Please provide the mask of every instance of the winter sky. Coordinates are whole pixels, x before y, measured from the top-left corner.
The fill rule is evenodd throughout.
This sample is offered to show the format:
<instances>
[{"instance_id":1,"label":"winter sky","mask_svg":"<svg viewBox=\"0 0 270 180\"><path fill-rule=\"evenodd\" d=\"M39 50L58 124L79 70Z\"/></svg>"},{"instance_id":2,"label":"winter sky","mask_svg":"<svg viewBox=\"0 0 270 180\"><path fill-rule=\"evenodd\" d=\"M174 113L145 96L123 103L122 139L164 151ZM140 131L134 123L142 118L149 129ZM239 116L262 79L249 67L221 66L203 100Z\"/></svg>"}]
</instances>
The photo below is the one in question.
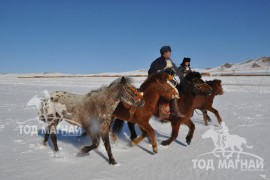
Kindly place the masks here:
<instances>
[{"instance_id":1,"label":"winter sky","mask_svg":"<svg viewBox=\"0 0 270 180\"><path fill-rule=\"evenodd\" d=\"M172 58L178 66L185 55L192 58L192 66L197 68L212 67L228 62L235 62L265 56L270 56L270 0L228 0L224 1L214 0L102 0L0 0L0 73L56 72L71 73L91 73L129 71L140 69L148 69L152 61L160 55L159 50L162 45L170 45L172 49Z\"/></svg>"}]
</instances>

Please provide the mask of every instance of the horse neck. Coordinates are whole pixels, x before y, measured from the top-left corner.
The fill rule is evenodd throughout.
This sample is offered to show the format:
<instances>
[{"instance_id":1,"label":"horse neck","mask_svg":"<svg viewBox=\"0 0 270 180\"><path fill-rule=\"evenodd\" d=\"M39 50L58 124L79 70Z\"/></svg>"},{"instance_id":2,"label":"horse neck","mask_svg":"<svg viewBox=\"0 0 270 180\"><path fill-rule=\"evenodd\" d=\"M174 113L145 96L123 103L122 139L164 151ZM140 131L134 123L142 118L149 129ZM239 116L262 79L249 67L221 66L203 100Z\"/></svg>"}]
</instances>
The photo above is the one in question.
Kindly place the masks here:
<instances>
[{"instance_id":1,"label":"horse neck","mask_svg":"<svg viewBox=\"0 0 270 180\"><path fill-rule=\"evenodd\" d=\"M147 112L149 112L153 113L157 105L158 101L160 97L160 95L161 94L157 93L156 89L152 88L153 89L148 88L143 92L144 94L144 96L145 104L143 108L147 110Z\"/></svg>"},{"instance_id":2,"label":"horse neck","mask_svg":"<svg viewBox=\"0 0 270 180\"><path fill-rule=\"evenodd\" d=\"M213 88L213 92L210 96L214 98L218 93L218 87L216 86L210 86Z\"/></svg>"},{"instance_id":3,"label":"horse neck","mask_svg":"<svg viewBox=\"0 0 270 180\"><path fill-rule=\"evenodd\" d=\"M104 87L98 91L94 92L89 95L88 96L88 100L90 100L94 98L99 102L97 103L105 103L107 107L108 106L111 106L115 104L116 102L120 100L120 96L119 96L121 88L120 88L118 84L116 84L108 87Z\"/></svg>"},{"instance_id":4,"label":"horse neck","mask_svg":"<svg viewBox=\"0 0 270 180\"><path fill-rule=\"evenodd\" d=\"M194 97L195 99L195 96L193 92L192 93L192 88L190 82L186 80L184 81L187 81L182 83L184 84L180 84L180 87L178 84L177 89L179 91L180 95L190 97L188 98ZM181 89L184 89L184 91L181 91Z\"/></svg>"},{"instance_id":5,"label":"horse neck","mask_svg":"<svg viewBox=\"0 0 270 180\"><path fill-rule=\"evenodd\" d=\"M178 104L181 110L181 113L186 113L193 107L194 103L194 102L196 95L193 93L192 92L191 88L187 89L186 88L184 92L180 91L179 91L180 89L178 88L179 94L180 92L180 98L178 100Z\"/></svg>"}]
</instances>

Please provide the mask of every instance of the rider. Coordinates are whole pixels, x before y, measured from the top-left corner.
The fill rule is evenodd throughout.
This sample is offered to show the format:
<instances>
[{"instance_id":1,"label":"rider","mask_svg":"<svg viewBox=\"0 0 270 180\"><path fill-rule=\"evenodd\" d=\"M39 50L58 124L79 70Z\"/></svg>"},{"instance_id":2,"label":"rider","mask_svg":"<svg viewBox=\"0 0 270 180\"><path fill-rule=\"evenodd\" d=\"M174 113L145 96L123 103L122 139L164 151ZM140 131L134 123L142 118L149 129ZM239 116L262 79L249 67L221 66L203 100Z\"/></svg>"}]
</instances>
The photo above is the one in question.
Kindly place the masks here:
<instances>
[{"instance_id":1,"label":"rider","mask_svg":"<svg viewBox=\"0 0 270 180\"><path fill-rule=\"evenodd\" d=\"M181 81L188 73L192 72L191 68L190 67L190 63L191 59L187 57L184 57L184 58L178 69L179 77Z\"/></svg>"},{"instance_id":2,"label":"rider","mask_svg":"<svg viewBox=\"0 0 270 180\"><path fill-rule=\"evenodd\" d=\"M163 46L160 50L160 52L161 56L154 61L152 63L148 72L148 76L149 75L156 73L160 71L166 70L166 72L172 74L170 75L175 75L177 70L177 66L174 64L170 58L171 54L171 47L169 46ZM179 119L180 117L184 117L184 115L180 114L177 103L177 99L174 99L169 102L170 106L170 119Z\"/></svg>"}]
</instances>

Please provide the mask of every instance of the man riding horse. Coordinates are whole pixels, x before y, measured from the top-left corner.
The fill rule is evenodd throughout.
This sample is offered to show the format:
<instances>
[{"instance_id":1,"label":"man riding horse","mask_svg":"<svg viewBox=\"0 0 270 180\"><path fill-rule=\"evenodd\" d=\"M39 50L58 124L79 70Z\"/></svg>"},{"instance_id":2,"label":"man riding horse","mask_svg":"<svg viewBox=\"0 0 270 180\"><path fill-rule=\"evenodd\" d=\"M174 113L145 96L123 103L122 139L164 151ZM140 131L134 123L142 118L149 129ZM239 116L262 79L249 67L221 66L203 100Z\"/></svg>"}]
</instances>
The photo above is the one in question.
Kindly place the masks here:
<instances>
[{"instance_id":1,"label":"man riding horse","mask_svg":"<svg viewBox=\"0 0 270 180\"><path fill-rule=\"evenodd\" d=\"M190 63L191 59L187 57L184 57L183 61L182 62L178 68L178 73L177 75L179 76L180 80L183 80L186 75L191 72L192 72L191 68L190 67Z\"/></svg>"},{"instance_id":2,"label":"man riding horse","mask_svg":"<svg viewBox=\"0 0 270 180\"><path fill-rule=\"evenodd\" d=\"M176 65L174 64L170 58L171 56L171 47L169 46L163 46L160 50L160 52L161 56L152 62L152 63L148 72L148 75L151 75L161 71L165 71L173 76L175 75L178 70ZM172 99L174 100L169 101L170 109L170 119L176 119L176 120L182 117L184 117L184 115L180 114L179 109L178 111L177 99Z\"/></svg>"}]
</instances>

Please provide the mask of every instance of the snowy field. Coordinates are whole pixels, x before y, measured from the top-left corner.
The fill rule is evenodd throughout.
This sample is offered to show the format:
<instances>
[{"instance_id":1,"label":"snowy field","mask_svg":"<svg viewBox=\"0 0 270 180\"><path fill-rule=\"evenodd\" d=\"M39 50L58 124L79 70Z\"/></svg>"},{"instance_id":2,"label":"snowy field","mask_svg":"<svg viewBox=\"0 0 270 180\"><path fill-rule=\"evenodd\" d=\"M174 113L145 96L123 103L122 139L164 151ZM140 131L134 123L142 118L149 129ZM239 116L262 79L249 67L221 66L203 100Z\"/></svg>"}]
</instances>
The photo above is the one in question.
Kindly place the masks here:
<instances>
[{"instance_id":1,"label":"snowy field","mask_svg":"<svg viewBox=\"0 0 270 180\"><path fill-rule=\"evenodd\" d=\"M37 115L35 108L26 106L27 102L35 96L44 97L44 90L51 92L59 90L80 94L86 93L103 85L107 85L116 78L87 78L19 79L13 75L0 75L0 148L0 180L17 179L116 179L160 179L165 180L174 179L246 179L270 179L270 143L269 139L270 135L270 77L207 77L207 79L222 78L225 94L215 98L214 106L219 112L229 130L229 133L243 137L252 148L248 149L243 144L244 151L263 159L258 170L251 167L245 169L235 166L220 167L217 163L220 159L212 154L202 155L213 150L215 146L211 139L203 139L202 135L211 128L215 130L221 129L213 114L209 113L213 121L208 127L204 126L202 116L195 113L192 119L196 126L194 137L190 146L186 145L185 139L188 129L182 125L178 139L166 148L159 144L159 154L152 155L152 148L146 139L136 147L129 147L129 132L126 125L119 139L118 143L112 144L112 151L118 164L114 166L108 164L106 151L102 143L97 150L90 152L89 156L76 157L76 154L82 146L91 143L88 137L79 138L58 133L58 144L61 150L56 156L53 152L51 143L46 147L41 144L43 136L40 130L46 125L34 119ZM150 123L156 131L156 136L159 143L170 136L171 130L170 124L162 124L154 119ZM27 127L38 126L38 134L29 135ZM239 157L243 159L242 166L248 166L243 163L244 159L249 163L253 157L243 154ZM143 82L144 78L134 78L134 83L137 87ZM237 158L234 154L230 159L234 163ZM25 132L21 132L23 126ZM61 122L60 126L66 124Z\"/></svg>"}]
</instances>

